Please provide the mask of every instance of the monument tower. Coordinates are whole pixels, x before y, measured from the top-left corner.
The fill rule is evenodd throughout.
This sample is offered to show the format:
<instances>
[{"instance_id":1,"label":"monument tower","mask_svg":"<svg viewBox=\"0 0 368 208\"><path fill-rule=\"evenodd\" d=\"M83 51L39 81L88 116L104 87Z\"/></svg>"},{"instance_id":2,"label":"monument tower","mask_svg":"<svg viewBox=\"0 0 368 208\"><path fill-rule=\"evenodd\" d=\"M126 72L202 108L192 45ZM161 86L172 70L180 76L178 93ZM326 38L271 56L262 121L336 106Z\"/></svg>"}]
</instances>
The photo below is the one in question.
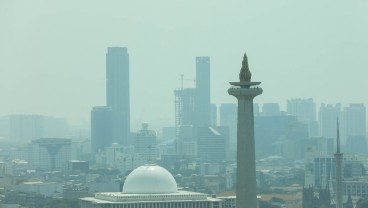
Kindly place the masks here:
<instances>
[{"instance_id":1,"label":"monument tower","mask_svg":"<svg viewBox=\"0 0 368 208\"><path fill-rule=\"evenodd\" d=\"M229 94L235 96L238 102L237 141L237 177L236 200L236 208L258 208L257 202L256 177L255 151L254 128L253 101L255 96L262 94L263 90L257 86L261 83L259 82L251 82L251 74L248 66L248 62L246 54L244 54L241 70L239 76L240 82L229 82L232 86L228 91Z\"/></svg>"}]
</instances>

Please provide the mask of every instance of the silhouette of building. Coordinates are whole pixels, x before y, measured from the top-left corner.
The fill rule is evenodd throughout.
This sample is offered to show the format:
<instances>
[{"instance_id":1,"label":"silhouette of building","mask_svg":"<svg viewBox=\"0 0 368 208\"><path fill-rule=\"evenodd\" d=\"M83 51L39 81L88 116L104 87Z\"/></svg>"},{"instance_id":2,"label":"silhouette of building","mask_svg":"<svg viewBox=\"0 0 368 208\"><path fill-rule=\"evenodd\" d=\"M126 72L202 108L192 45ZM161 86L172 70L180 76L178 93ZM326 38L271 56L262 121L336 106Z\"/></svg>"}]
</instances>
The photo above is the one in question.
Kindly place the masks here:
<instances>
[{"instance_id":1,"label":"silhouette of building","mask_svg":"<svg viewBox=\"0 0 368 208\"><path fill-rule=\"evenodd\" d=\"M308 125L308 129L309 135L310 137L319 135L318 126L318 124L316 118L316 105L312 98L308 98L310 99L293 99L287 100L287 113L296 116L298 120L299 121L303 123Z\"/></svg>"},{"instance_id":2,"label":"silhouette of building","mask_svg":"<svg viewBox=\"0 0 368 208\"><path fill-rule=\"evenodd\" d=\"M112 124L113 130L113 141L124 145L128 144L130 133L130 108L129 73L129 55L126 47L109 47L106 56L106 90L107 106L110 106L112 109L112 114L113 120Z\"/></svg>"},{"instance_id":3,"label":"silhouette of building","mask_svg":"<svg viewBox=\"0 0 368 208\"><path fill-rule=\"evenodd\" d=\"M68 162L71 158L71 139L57 138L40 138L42 139L33 140L31 144L29 144L29 162L30 168L46 170L65 170Z\"/></svg>"},{"instance_id":4,"label":"silhouette of building","mask_svg":"<svg viewBox=\"0 0 368 208\"><path fill-rule=\"evenodd\" d=\"M320 136L321 136L325 138L336 138L336 120L339 116L340 118L341 110L341 104L331 105L333 104L327 104L322 103L320 107L319 116Z\"/></svg>"},{"instance_id":5,"label":"silhouette of building","mask_svg":"<svg viewBox=\"0 0 368 208\"><path fill-rule=\"evenodd\" d=\"M112 121L113 115L111 107L105 106L97 106L92 108L91 115L91 139L92 153L94 154L105 149L105 148L110 146L113 142L113 134Z\"/></svg>"},{"instance_id":6,"label":"silhouette of building","mask_svg":"<svg viewBox=\"0 0 368 208\"><path fill-rule=\"evenodd\" d=\"M175 99L175 122L176 136L178 136L180 126L185 125L190 125L195 126L196 114L195 105L196 107L195 89L193 88L185 88L183 89L179 89L174 91Z\"/></svg>"},{"instance_id":7,"label":"silhouette of building","mask_svg":"<svg viewBox=\"0 0 368 208\"><path fill-rule=\"evenodd\" d=\"M149 163L151 162L155 162L158 158L157 139L157 134L154 130L150 130L149 131L147 122L142 124L142 129L137 132L134 137L134 142L133 140L135 152L136 153L141 156L144 160L145 161Z\"/></svg>"},{"instance_id":8,"label":"silhouette of building","mask_svg":"<svg viewBox=\"0 0 368 208\"><path fill-rule=\"evenodd\" d=\"M10 115L6 121L8 122L9 138L11 141L20 142L26 143L32 140L47 137L58 137L62 138L67 136L67 122L65 118L57 118L48 116L40 115L24 115L20 114L18 115Z\"/></svg>"},{"instance_id":9,"label":"silhouette of building","mask_svg":"<svg viewBox=\"0 0 368 208\"><path fill-rule=\"evenodd\" d=\"M346 142L347 150L348 152L357 154L358 153L363 154L367 153L366 132L366 110L364 104L350 104L349 106L344 108L342 114L342 121L341 123L343 128L341 140Z\"/></svg>"},{"instance_id":10,"label":"silhouette of building","mask_svg":"<svg viewBox=\"0 0 368 208\"><path fill-rule=\"evenodd\" d=\"M219 122L220 126L225 126L229 127L229 150L230 152L229 157L234 159L236 158L237 130L236 132L237 124L237 105L234 103L224 103L220 105L219 111L220 117Z\"/></svg>"},{"instance_id":11,"label":"silhouette of building","mask_svg":"<svg viewBox=\"0 0 368 208\"><path fill-rule=\"evenodd\" d=\"M198 127L197 134L197 139L198 157L204 160L215 161L220 161L225 160L227 159L228 147L228 140L229 128L227 127Z\"/></svg>"},{"instance_id":12,"label":"silhouette of building","mask_svg":"<svg viewBox=\"0 0 368 208\"><path fill-rule=\"evenodd\" d=\"M278 103L264 103L262 106L262 114L260 115L265 116L279 116L281 114L280 109L280 107Z\"/></svg>"},{"instance_id":13,"label":"silhouette of building","mask_svg":"<svg viewBox=\"0 0 368 208\"><path fill-rule=\"evenodd\" d=\"M210 57L196 57L196 113L196 125L194 125L198 127L203 126L209 126L211 123L211 112L210 89Z\"/></svg>"}]
</instances>

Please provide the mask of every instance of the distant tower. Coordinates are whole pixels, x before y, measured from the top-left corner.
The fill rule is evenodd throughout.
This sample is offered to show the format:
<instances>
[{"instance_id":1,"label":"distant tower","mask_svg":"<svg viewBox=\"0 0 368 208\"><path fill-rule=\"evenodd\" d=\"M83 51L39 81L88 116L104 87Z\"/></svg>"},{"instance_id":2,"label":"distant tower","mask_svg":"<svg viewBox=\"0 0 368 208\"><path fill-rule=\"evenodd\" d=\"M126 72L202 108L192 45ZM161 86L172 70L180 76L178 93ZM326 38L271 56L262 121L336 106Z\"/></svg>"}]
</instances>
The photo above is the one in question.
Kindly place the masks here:
<instances>
[{"instance_id":1,"label":"distant tower","mask_svg":"<svg viewBox=\"0 0 368 208\"><path fill-rule=\"evenodd\" d=\"M240 77L240 82L231 82L232 87L228 90L228 94L235 96L238 101L238 115L237 138L237 173L236 206L239 208L254 208L258 207L257 202L256 172L255 155L254 125L253 104L253 98L258 95L262 94L263 90L256 86L260 84L260 82L251 82L251 75L248 66L247 56L244 54L243 64L241 70L239 77Z\"/></svg>"},{"instance_id":2,"label":"distant tower","mask_svg":"<svg viewBox=\"0 0 368 208\"><path fill-rule=\"evenodd\" d=\"M337 122L337 150L334 156L336 164L336 208L343 208L342 189L342 169L343 153L340 152L340 143L339 126L339 122Z\"/></svg>"},{"instance_id":3,"label":"distant tower","mask_svg":"<svg viewBox=\"0 0 368 208\"><path fill-rule=\"evenodd\" d=\"M130 106L129 83L129 55L126 47L109 47L106 56L106 90L107 106L110 106L112 108L113 118L113 138L115 142L125 145L128 143L128 139L130 134Z\"/></svg>"},{"instance_id":4,"label":"distant tower","mask_svg":"<svg viewBox=\"0 0 368 208\"><path fill-rule=\"evenodd\" d=\"M320 137L321 136L325 138L329 138L333 139L336 138L336 117L339 117L341 113L341 104L331 105L333 104L327 104L327 105L322 103L320 107L319 114L320 133Z\"/></svg>"},{"instance_id":5,"label":"distant tower","mask_svg":"<svg viewBox=\"0 0 368 208\"><path fill-rule=\"evenodd\" d=\"M196 107L196 114L197 116L196 121L196 125L197 127L204 126L209 126L211 123L211 112L210 89L210 57L196 57L196 103L195 101Z\"/></svg>"},{"instance_id":6,"label":"distant tower","mask_svg":"<svg viewBox=\"0 0 368 208\"><path fill-rule=\"evenodd\" d=\"M92 108L91 115L91 139L92 153L94 154L98 152L99 150L103 150L108 147L113 143L112 130L112 111L111 107L105 106L97 106Z\"/></svg>"}]
</instances>

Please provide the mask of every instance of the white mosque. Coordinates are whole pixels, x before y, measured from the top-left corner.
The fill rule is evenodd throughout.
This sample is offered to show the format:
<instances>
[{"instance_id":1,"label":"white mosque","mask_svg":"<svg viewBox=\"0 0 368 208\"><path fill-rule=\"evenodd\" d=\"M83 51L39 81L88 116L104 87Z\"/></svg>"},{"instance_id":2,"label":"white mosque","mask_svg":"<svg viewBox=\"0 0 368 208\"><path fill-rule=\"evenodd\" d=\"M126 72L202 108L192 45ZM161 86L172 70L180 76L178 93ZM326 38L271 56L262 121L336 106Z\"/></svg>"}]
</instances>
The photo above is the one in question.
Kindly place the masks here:
<instances>
[{"instance_id":1,"label":"white mosque","mask_svg":"<svg viewBox=\"0 0 368 208\"><path fill-rule=\"evenodd\" d=\"M128 175L125 181L122 192L116 192L96 193L94 197L89 197L81 198L81 208L161 208L225 208L226 200L217 198L202 193L183 191L179 191L174 177L165 169L155 164L146 164L135 169Z\"/></svg>"}]
</instances>

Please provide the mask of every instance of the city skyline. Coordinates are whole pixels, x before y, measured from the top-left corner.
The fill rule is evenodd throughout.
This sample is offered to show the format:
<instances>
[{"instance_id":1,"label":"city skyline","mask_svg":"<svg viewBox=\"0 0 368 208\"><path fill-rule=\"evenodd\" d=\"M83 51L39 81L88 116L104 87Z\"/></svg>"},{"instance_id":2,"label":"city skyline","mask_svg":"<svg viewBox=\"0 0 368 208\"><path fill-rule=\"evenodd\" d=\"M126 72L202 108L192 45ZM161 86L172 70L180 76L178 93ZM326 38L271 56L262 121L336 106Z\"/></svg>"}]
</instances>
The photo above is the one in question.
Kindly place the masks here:
<instances>
[{"instance_id":1,"label":"city skyline","mask_svg":"<svg viewBox=\"0 0 368 208\"><path fill-rule=\"evenodd\" d=\"M139 130L141 122L148 121L154 129L174 124L174 101L173 90L180 88L180 74L184 74L186 79L192 79L195 75L195 64L192 60L197 56L211 56L211 101L216 104L233 102L224 89L228 86L228 81L235 80L241 65L242 53L247 52L250 59L250 69L256 72L254 78L262 81L265 95L256 99L256 103L278 102L286 105L285 100L292 98L314 98L317 104L322 103L363 103L367 106L368 102L365 97L353 92L357 89L366 88L365 76L368 66L364 52L368 43L365 38L368 32L363 26L368 17L365 12L368 8L368 4L364 2L351 3L340 1L321 2L317 1L302 2L282 1L264 2L252 1L245 3L237 1L232 4L221 2L211 2L211 10L205 10L207 3L190 1L178 7L170 1L161 0L154 3L146 2L147 7L141 8L141 2L123 3L113 2L109 4L93 2L86 7L84 3L68 2L47 3L36 0L28 2L12 1L1 1L0 24L4 29L0 36L0 67L2 71L0 93L3 97L3 107L0 111L0 117L12 114L38 114L65 117L72 123L89 125L90 109L94 106L104 105L105 89L105 78L104 55L108 46L127 47L130 55L131 71L131 116L132 130ZM184 81L184 87L194 87L194 81ZM156 11L165 7L162 13Z\"/></svg>"}]
</instances>

